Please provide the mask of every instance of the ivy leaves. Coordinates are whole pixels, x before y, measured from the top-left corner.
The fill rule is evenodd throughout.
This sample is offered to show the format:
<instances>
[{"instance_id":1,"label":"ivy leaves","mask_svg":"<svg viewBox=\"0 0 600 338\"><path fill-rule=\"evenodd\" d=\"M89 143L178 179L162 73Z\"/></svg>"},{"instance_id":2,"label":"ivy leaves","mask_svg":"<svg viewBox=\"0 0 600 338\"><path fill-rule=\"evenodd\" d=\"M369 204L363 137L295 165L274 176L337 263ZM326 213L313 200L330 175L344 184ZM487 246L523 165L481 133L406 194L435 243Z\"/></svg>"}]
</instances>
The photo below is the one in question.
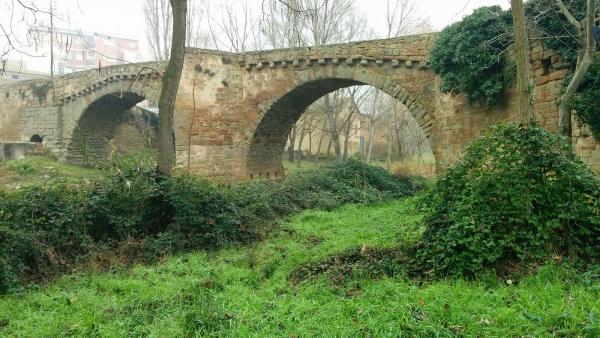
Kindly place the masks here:
<instances>
[{"instance_id":1,"label":"ivy leaves","mask_svg":"<svg viewBox=\"0 0 600 338\"><path fill-rule=\"evenodd\" d=\"M460 163L446 172L438 181L423 203L426 214L426 229L420 244L418 258L423 269L438 275L473 275L487 268L510 265L515 262L532 259L542 259L554 252L559 252L585 258L597 257L600 247L600 185L593 175L581 161L574 160L569 145L562 142L559 137L541 128L510 125L501 125L493 128L482 138L472 143Z\"/></svg>"},{"instance_id":2,"label":"ivy leaves","mask_svg":"<svg viewBox=\"0 0 600 338\"><path fill-rule=\"evenodd\" d=\"M430 66L433 71L441 76L441 91L451 93L465 93L470 101L474 102L482 100L491 105L497 104L509 79L504 71L506 64L502 54L508 47L511 41L510 29L511 25L510 12L503 11L499 6L477 8L473 13L462 20L444 29L439 35L430 57Z\"/></svg>"}]
</instances>

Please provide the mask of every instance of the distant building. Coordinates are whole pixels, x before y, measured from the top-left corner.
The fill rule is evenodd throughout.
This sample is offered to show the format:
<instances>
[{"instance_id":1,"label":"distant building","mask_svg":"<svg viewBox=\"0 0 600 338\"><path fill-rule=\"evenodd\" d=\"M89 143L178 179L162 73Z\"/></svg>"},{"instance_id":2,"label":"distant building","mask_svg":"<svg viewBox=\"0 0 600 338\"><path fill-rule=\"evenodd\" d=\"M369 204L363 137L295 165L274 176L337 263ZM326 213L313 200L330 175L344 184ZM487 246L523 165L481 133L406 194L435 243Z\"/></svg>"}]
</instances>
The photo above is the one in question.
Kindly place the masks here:
<instances>
[{"instance_id":1,"label":"distant building","mask_svg":"<svg viewBox=\"0 0 600 338\"><path fill-rule=\"evenodd\" d=\"M90 33L65 29L55 29L52 35L48 27L32 27L29 31L30 41L35 41L34 48L35 53L43 55L43 57L31 59L31 70L49 72L51 49L51 38L53 38L54 62L54 75L61 75L79 71L120 64L128 62L140 62L139 42L134 39L98 33Z\"/></svg>"}]
</instances>

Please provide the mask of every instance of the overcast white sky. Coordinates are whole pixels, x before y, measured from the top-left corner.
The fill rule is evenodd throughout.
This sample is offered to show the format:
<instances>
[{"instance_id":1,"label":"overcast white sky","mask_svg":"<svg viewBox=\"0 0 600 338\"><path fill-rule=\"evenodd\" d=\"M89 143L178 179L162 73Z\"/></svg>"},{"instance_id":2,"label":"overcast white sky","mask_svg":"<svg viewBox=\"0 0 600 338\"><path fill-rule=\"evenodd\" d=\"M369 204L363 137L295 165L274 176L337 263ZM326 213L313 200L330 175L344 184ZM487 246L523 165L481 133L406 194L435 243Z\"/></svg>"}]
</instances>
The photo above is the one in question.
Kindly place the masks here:
<instances>
[{"instance_id":1,"label":"overcast white sky","mask_svg":"<svg viewBox=\"0 0 600 338\"><path fill-rule=\"evenodd\" d=\"M92 31L119 35L138 39L145 46L145 24L142 6L144 0L53 0L59 11L68 11L71 20L84 31ZM459 20L465 15L471 13L474 8L492 5L501 5L504 9L510 6L509 0L419 0L419 5L424 17L428 17L435 29L439 30L450 23ZM360 7L366 14L370 25L377 31L383 31L383 18L386 0L357 0ZM261 0L237 0L246 1L255 5L258 11ZM41 8L46 0L34 0Z\"/></svg>"},{"instance_id":2,"label":"overcast white sky","mask_svg":"<svg viewBox=\"0 0 600 338\"><path fill-rule=\"evenodd\" d=\"M95 32L122 36L136 39L140 41L142 56L146 60L149 56L145 33L145 24L143 10L143 0L52 0L57 12L68 18L71 24L71 28L80 29L85 32ZM417 0L423 17L429 19L434 29L438 30L472 12L474 8L492 5L500 5L504 8L510 8L510 0ZM384 35L384 20L386 0L357 0L358 6L366 15L369 25L380 36ZM259 13L262 0L234 0L232 1L246 2L252 6L255 13ZM48 8L51 0L32 0L34 4L40 8ZM65 23L58 20L55 25L61 28L67 28ZM0 19L6 20L6 14L0 9ZM215 3L222 0L207 0Z\"/></svg>"}]
</instances>

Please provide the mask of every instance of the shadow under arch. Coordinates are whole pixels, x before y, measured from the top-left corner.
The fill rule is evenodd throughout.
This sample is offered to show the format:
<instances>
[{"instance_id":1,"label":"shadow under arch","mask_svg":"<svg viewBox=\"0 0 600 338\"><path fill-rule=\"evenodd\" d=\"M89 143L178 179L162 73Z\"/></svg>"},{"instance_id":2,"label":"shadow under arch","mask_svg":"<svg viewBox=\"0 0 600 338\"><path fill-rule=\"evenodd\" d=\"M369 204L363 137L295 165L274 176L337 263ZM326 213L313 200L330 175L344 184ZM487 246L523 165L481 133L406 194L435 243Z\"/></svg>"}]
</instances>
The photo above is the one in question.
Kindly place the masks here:
<instances>
[{"instance_id":1,"label":"shadow under arch","mask_svg":"<svg viewBox=\"0 0 600 338\"><path fill-rule=\"evenodd\" d=\"M347 87L361 85L372 86L386 93L404 104L423 130L433 150L434 140L432 132L433 121L431 116L424 106L395 81L380 75L362 76L360 80L336 77L332 78L313 78L305 81L282 96L273 100L262 109L258 124L254 130L249 146L247 155L246 170L249 179L276 179L282 177L284 173L282 161L284 150L288 136L293 126L308 107L321 97L336 90ZM382 81L375 81L375 76L386 79Z\"/></svg>"},{"instance_id":2,"label":"shadow under arch","mask_svg":"<svg viewBox=\"0 0 600 338\"><path fill-rule=\"evenodd\" d=\"M144 96L132 92L128 92L121 95L118 93L107 94L100 97L87 106L83 112L76 125L67 148L66 162L75 164L88 165L108 159L111 149L110 140L114 137L117 126L128 118L126 113L137 104L145 100Z\"/></svg>"}]
</instances>

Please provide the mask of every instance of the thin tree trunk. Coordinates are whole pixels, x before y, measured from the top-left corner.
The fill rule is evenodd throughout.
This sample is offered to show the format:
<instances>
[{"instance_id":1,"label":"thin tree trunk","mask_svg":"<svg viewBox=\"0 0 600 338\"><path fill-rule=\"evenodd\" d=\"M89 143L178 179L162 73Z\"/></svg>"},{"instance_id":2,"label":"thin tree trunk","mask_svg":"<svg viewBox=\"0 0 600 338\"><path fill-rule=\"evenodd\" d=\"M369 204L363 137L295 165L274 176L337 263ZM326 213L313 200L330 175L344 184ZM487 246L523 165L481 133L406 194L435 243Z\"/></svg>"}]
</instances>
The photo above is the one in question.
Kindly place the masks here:
<instances>
[{"instance_id":1,"label":"thin tree trunk","mask_svg":"<svg viewBox=\"0 0 600 338\"><path fill-rule=\"evenodd\" d=\"M511 6L513 21L515 54L517 73L517 88L518 96L517 105L520 121L524 124L531 124L535 122L535 115L532 108L529 67L529 57L528 38L525 23L523 0L511 0Z\"/></svg>"},{"instance_id":2,"label":"thin tree trunk","mask_svg":"<svg viewBox=\"0 0 600 338\"><path fill-rule=\"evenodd\" d=\"M326 160L329 160L331 153L332 144L332 140L330 137L328 144L326 155Z\"/></svg>"},{"instance_id":3,"label":"thin tree trunk","mask_svg":"<svg viewBox=\"0 0 600 338\"><path fill-rule=\"evenodd\" d=\"M334 114L333 108L331 104L330 99L328 93L324 97L325 108L329 127L332 141L335 153L336 161L341 161L341 151L338 132L336 122L336 118Z\"/></svg>"},{"instance_id":4,"label":"thin tree trunk","mask_svg":"<svg viewBox=\"0 0 600 338\"><path fill-rule=\"evenodd\" d=\"M317 147L316 158L316 159L318 163L321 159L321 152L323 140L325 136L325 134L322 130L320 133L319 140Z\"/></svg>"},{"instance_id":5,"label":"thin tree trunk","mask_svg":"<svg viewBox=\"0 0 600 338\"><path fill-rule=\"evenodd\" d=\"M348 147L350 135L351 131L352 123L351 121L348 121L346 127L345 125L344 137L344 141L343 146L344 144L343 155L343 160L347 160L348 158Z\"/></svg>"},{"instance_id":6,"label":"thin tree trunk","mask_svg":"<svg viewBox=\"0 0 600 338\"><path fill-rule=\"evenodd\" d=\"M300 132L300 138L298 143L297 152L298 150L300 157L299 155L298 163L302 163L301 162L303 158L303 151L302 149L303 143L306 133L305 127L302 127L301 131Z\"/></svg>"},{"instance_id":7,"label":"thin tree trunk","mask_svg":"<svg viewBox=\"0 0 600 338\"><path fill-rule=\"evenodd\" d=\"M370 163L371 159L373 144L373 135L375 122L374 121L370 121L369 124L369 135L367 150L366 161L364 161L368 164Z\"/></svg>"},{"instance_id":8,"label":"thin tree trunk","mask_svg":"<svg viewBox=\"0 0 600 338\"><path fill-rule=\"evenodd\" d=\"M309 143L308 148L308 152L307 157L308 161L311 161L312 159L312 132L310 128L308 131L308 139Z\"/></svg>"},{"instance_id":9,"label":"thin tree trunk","mask_svg":"<svg viewBox=\"0 0 600 338\"><path fill-rule=\"evenodd\" d=\"M388 126L387 139L387 153L386 166L388 171L392 170L391 169L392 155L392 125L391 120Z\"/></svg>"},{"instance_id":10,"label":"thin tree trunk","mask_svg":"<svg viewBox=\"0 0 600 338\"><path fill-rule=\"evenodd\" d=\"M594 55L596 48L596 42L593 36L592 29L595 22L595 0L587 0L587 9L586 18L581 22L577 22L561 0L554 0L568 20L578 30L578 38L580 45L580 49L574 74L565 91L558 101L559 119L559 125L558 130L560 134L567 137L571 137L571 115L570 100L576 93L583 80L585 75L592 64L594 60Z\"/></svg>"},{"instance_id":11,"label":"thin tree trunk","mask_svg":"<svg viewBox=\"0 0 600 338\"><path fill-rule=\"evenodd\" d=\"M402 161L404 157L403 150L402 142L402 138L400 134L400 127L399 129L396 125L394 128L395 129L397 146L397 160Z\"/></svg>"},{"instance_id":12,"label":"thin tree trunk","mask_svg":"<svg viewBox=\"0 0 600 338\"><path fill-rule=\"evenodd\" d=\"M173 14L173 26L171 52L171 56L165 72L162 79L162 87L159 103L158 157L157 158L157 169L158 173L169 176L171 175L176 160L175 147L175 136L173 126L175 104L185 56L186 21L187 9L187 0L170 0Z\"/></svg>"},{"instance_id":13,"label":"thin tree trunk","mask_svg":"<svg viewBox=\"0 0 600 338\"><path fill-rule=\"evenodd\" d=\"M289 138L288 156L288 160L293 163L295 160L295 156L294 152L295 148L296 130L296 126L294 125L290 133Z\"/></svg>"}]
</instances>

